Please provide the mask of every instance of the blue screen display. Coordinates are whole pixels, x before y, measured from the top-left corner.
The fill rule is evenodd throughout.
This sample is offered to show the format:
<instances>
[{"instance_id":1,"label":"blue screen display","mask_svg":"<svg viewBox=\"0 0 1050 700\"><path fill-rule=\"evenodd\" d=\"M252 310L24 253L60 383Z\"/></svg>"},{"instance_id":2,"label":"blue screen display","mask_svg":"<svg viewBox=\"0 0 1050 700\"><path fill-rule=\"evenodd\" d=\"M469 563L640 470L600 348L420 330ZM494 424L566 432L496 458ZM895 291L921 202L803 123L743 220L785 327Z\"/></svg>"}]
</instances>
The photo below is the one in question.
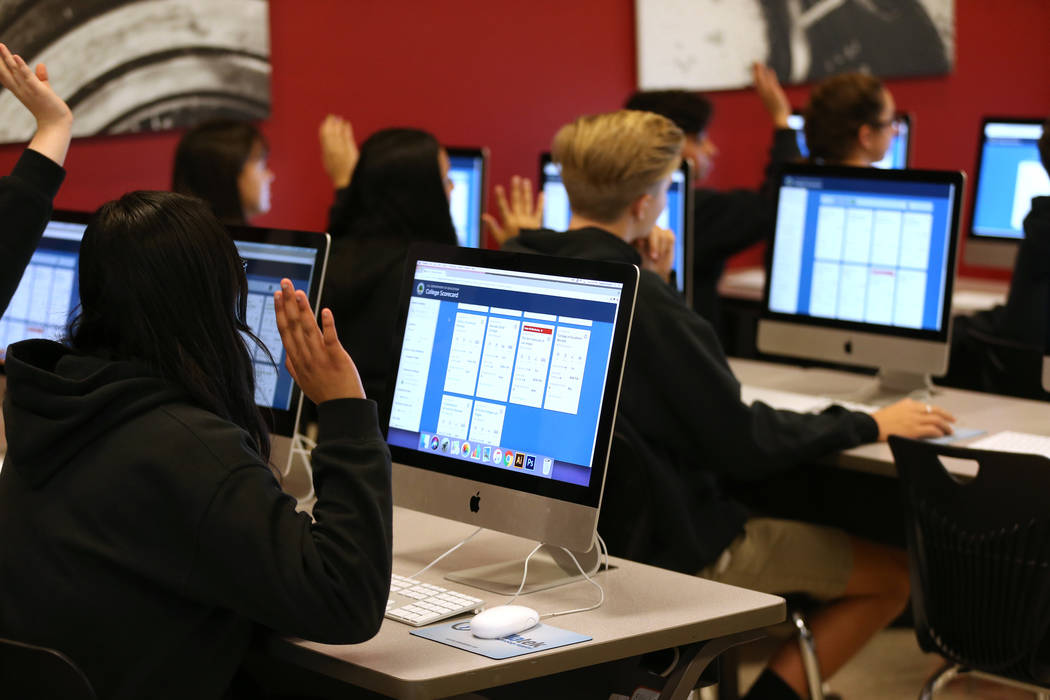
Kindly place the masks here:
<instances>
[{"instance_id":1,"label":"blue screen display","mask_svg":"<svg viewBox=\"0 0 1050 700\"><path fill-rule=\"evenodd\" d=\"M667 204L657 220L656 225L675 232L675 253L673 267L675 283L680 292L685 292L685 270L686 266L685 235L686 222L685 175L682 170L676 170L673 174L667 197ZM572 214L567 193L562 180L558 166L552 162L545 162L541 184L544 194L543 228L557 231L567 231Z\"/></svg>"},{"instance_id":2,"label":"blue screen display","mask_svg":"<svg viewBox=\"0 0 1050 700\"><path fill-rule=\"evenodd\" d=\"M885 326L940 331L948 275L953 206L958 195L953 186L928 183L889 181L855 178L788 175L780 188L769 293L769 309L775 312Z\"/></svg>"},{"instance_id":3,"label":"blue screen display","mask_svg":"<svg viewBox=\"0 0 1050 700\"><path fill-rule=\"evenodd\" d=\"M497 270L420 262L416 270L396 382L388 436L390 444L472 462L491 468L506 469L580 485L588 485L621 290L620 285L520 273L509 275Z\"/></svg>"},{"instance_id":4,"label":"blue screen display","mask_svg":"<svg viewBox=\"0 0 1050 700\"><path fill-rule=\"evenodd\" d=\"M86 225L52 220L48 224L13 297L0 322L0 360L5 356L7 346L18 341L35 338L58 340L64 336L69 318L79 304L79 291L77 269L80 244Z\"/></svg>"},{"instance_id":5,"label":"blue screen display","mask_svg":"<svg viewBox=\"0 0 1050 700\"><path fill-rule=\"evenodd\" d=\"M1042 134L1042 125L1037 123L988 122L984 125L981 149L980 169L977 175L972 231L979 235L1020 240L1023 236L1023 221L1031 206L1031 199L1036 196L1050 195L1050 181L1040 159L1037 143Z\"/></svg>"},{"instance_id":6,"label":"blue screen display","mask_svg":"<svg viewBox=\"0 0 1050 700\"><path fill-rule=\"evenodd\" d=\"M481 238L481 214L483 206L483 177L484 159L480 156L468 156L449 153L450 167L448 176L454 185L450 196L450 211L460 246L476 248L480 246Z\"/></svg>"},{"instance_id":7,"label":"blue screen display","mask_svg":"<svg viewBox=\"0 0 1050 700\"><path fill-rule=\"evenodd\" d=\"M309 248L243 241L234 241L239 253L246 265L248 288L246 323L264 345L264 349L249 341L247 345L251 352L255 373L256 405L290 411L294 382L285 365L285 353L276 324L273 296L279 289L281 278L289 278L296 289L309 290L315 272L316 250Z\"/></svg>"}]
</instances>

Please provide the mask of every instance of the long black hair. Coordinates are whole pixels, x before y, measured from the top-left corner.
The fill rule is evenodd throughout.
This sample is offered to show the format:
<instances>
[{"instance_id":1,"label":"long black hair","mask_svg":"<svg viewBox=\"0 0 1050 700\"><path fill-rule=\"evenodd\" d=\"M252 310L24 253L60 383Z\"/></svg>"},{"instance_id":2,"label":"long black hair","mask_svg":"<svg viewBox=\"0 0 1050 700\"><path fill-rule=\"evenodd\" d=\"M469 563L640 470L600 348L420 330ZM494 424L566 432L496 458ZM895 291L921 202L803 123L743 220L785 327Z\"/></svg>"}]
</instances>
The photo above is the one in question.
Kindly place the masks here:
<instances>
[{"instance_id":1,"label":"long black hair","mask_svg":"<svg viewBox=\"0 0 1050 700\"><path fill-rule=\"evenodd\" d=\"M222 119L204 122L186 132L177 146L173 165L172 188L174 192L199 197L208 203L217 217L223 222L240 224L247 223L238 185L238 178L257 143L266 152L269 146L259 129L247 122Z\"/></svg>"},{"instance_id":2,"label":"long black hair","mask_svg":"<svg viewBox=\"0 0 1050 700\"><path fill-rule=\"evenodd\" d=\"M268 430L255 401L254 370L245 337L261 345L246 324L247 282L242 262L231 237L202 200L173 193L137 191L105 204L94 214L84 233L79 256L80 311L70 322L67 339L74 350L111 359L140 361L161 377L183 388L196 404L244 428L254 440L263 459L269 458Z\"/></svg>"},{"instance_id":3,"label":"long black hair","mask_svg":"<svg viewBox=\"0 0 1050 700\"><path fill-rule=\"evenodd\" d=\"M432 135L424 131L406 128L391 128L376 132L363 142L346 198L347 216L345 229L330 232L335 237L349 233L355 238L364 238L409 241L426 241L453 244L457 241L438 161L440 145Z\"/></svg>"}]
</instances>

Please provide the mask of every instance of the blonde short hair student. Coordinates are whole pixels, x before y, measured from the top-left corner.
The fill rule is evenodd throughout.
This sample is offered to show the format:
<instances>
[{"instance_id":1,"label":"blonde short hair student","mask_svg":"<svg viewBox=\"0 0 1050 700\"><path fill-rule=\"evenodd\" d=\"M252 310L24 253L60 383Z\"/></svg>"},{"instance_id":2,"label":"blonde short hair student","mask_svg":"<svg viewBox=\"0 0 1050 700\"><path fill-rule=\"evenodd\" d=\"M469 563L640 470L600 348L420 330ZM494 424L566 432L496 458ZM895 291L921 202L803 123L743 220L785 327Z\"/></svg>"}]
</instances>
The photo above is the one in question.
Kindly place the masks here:
<instances>
[{"instance_id":1,"label":"blonde short hair student","mask_svg":"<svg viewBox=\"0 0 1050 700\"><path fill-rule=\"evenodd\" d=\"M680 157L684 135L670 121L655 114L625 111L582 117L562 127L555 136L552 155L561 167L573 214L567 233L528 229L504 246L510 250L638 264L642 269L617 421L617 432L631 442L637 457L635 467L648 493L621 493L626 481L609 477L603 502L603 524L630 523L631 536L611 545L616 553L656 565L770 592L807 592L829 603L812 620L822 667L830 675L905 607L909 589L905 553L850 537L841 531L792 521L753 517L725 493L722 482L756 480L806 464L831 452L897 434L915 437L950 433L951 415L909 399L869 415L834 406L817 415L776 410L760 402L748 406L740 400L740 389L710 324L685 306L666 280L672 263L673 234L654 225L663 207L670 176ZM752 691L752 697L797 697L805 694L804 675L796 644L782 646Z\"/></svg>"}]
</instances>

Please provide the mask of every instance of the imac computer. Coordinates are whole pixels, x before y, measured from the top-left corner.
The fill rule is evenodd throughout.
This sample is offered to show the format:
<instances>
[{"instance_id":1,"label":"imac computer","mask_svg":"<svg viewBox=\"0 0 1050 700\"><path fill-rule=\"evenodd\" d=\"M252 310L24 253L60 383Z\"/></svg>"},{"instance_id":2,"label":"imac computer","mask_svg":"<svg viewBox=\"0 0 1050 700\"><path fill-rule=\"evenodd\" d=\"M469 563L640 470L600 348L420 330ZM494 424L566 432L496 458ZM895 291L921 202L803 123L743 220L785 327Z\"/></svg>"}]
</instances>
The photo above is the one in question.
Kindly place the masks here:
<instances>
[{"instance_id":1,"label":"imac computer","mask_svg":"<svg viewBox=\"0 0 1050 700\"><path fill-rule=\"evenodd\" d=\"M450 167L448 176L454 186L450 195L450 209L457 236L458 244L464 247L479 248L482 244L482 214L484 210L487 190L487 168L489 152L487 148L463 148L451 147L446 149L449 157Z\"/></svg>"},{"instance_id":2,"label":"imac computer","mask_svg":"<svg viewBox=\"0 0 1050 700\"><path fill-rule=\"evenodd\" d=\"M256 404L263 409L273 436L272 460L276 464L286 464L300 409L301 395L285 366L283 348L277 331L273 307L273 295L283 277L291 279L297 288L306 291L312 307L316 309L321 290L329 248L328 234L250 227L228 226L240 256L244 260L248 283L247 324L266 347L270 354L249 343L256 375ZM86 213L55 211L8 308L0 321L0 345L5 351L9 344L29 338L62 339L69 319L80 304L77 267L81 240L90 216Z\"/></svg>"},{"instance_id":3,"label":"imac computer","mask_svg":"<svg viewBox=\"0 0 1050 700\"><path fill-rule=\"evenodd\" d=\"M898 133L893 139L883 159L872 164L875 167L883 169L903 169L908 167L910 156L912 121L910 114L901 112L897 114ZM803 115L796 111L788 117L788 126L795 131L799 150L802 156L808 158L809 153L805 138L804 129L805 120Z\"/></svg>"},{"instance_id":4,"label":"imac computer","mask_svg":"<svg viewBox=\"0 0 1050 700\"><path fill-rule=\"evenodd\" d=\"M265 346L265 350L252 343L247 344L252 353L256 385L256 404L262 408L272 432L272 459L275 464L285 464L300 414L301 392L286 368L284 349L277 329L272 295L279 289L281 278L290 278L295 288L306 292L311 307L316 313L325 274L330 244L329 234L268 228L228 225L229 232L245 265L248 287L245 322Z\"/></svg>"},{"instance_id":5,"label":"imac computer","mask_svg":"<svg viewBox=\"0 0 1050 700\"><path fill-rule=\"evenodd\" d=\"M964 175L960 172L837 167L789 164L779 174L772 256L768 260L762 315L758 325L757 346L762 352L880 369L876 390L857 399L879 404L915 390L930 390L929 374L943 374L947 367L950 332L950 312Z\"/></svg>"},{"instance_id":6,"label":"imac computer","mask_svg":"<svg viewBox=\"0 0 1050 700\"><path fill-rule=\"evenodd\" d=\"M387 431L393 462L393 495L397 505L539 541L555 552L561 548L598 555L594 540L639 275L636 266L496 251L419 245L411 250L406 262ZM501 593L514 592L522 580L521 560L449 576L454 580ZM537 589L564 581L575 565L552 566L532 560L528 582Z\"/></svg>"},{"instance_id":7,"label":"imac computer","mask_svg":"<svg viewBox=\"0 0 1050 700\"><path fill-rule=\"evenodd\" d=\"M675 235L675 253L672 271L674 282L679 292L683 294L688 305L692 306L692 265L690 259L692 252L692 232L693 181L691 163L683 158L682 165L673 174L667 197L667 205L657 222L658 226L672 230ZM571 215L571 208L558 165L552 161L549 153L542 153L540 159L540 188L544 194L543 228L559 231L568 230Z\"/></svg>"},{"instance_id":8,"label":"imac computer","mask_svg":"<svg viewBox=\"0 0 1050 700\"><path fill-rule=\"evenodd\" d=\"M987 117L982 122L979 138L978 157L970 221L964 253L965 262L976 265L1012 269L1020 240L1024 236L1022 223L1030 209L1033 196L1050 195L1050 178L1042 164L1037 144L1043 132L1043 119Z\"/></svg>"},{"instance_id":9,"label":"imac computer","mask_svg":"<svg viewBox=\"0 0 1050 700\"><path fill-rule=\"evenodd\" d=\"M4 360L7 346L18 341L35 338L58 340L64 337L69 318L79 304L79 292L77 271L80 243L90 215L86 213L55 210L26 269L6 311L0 319L0 360Z\"/></svg>"}]
</instances>

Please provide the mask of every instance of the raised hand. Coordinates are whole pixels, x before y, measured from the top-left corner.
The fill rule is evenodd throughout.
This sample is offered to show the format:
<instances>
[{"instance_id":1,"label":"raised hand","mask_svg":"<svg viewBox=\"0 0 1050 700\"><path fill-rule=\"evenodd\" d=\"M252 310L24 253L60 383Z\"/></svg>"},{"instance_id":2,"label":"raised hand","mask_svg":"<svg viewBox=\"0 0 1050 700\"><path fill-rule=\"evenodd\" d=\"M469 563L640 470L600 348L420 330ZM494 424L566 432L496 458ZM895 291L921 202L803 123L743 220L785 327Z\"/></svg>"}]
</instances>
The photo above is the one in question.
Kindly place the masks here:
<instances>
[{"instance_id":1,"label":"raised hand","mask_svg":"<svg viewBox=\"0 0 1050 700\"><path fill-rule=\"evenodd\" d=\"M306 396L315 403L344 398L365 398L365 393L356 366L339 341L331 311L322 309L323 332L318 326L304 292L295 290L290 280L282 278L280 291L275 292L274 299L277 326L286 352L286 367Z\"/></svg>"},{"instance_id":2,"label":"raised hand","mask_svg":"<svg viewBox=\"0 0 1050 700\"><path fill-rule=\"evenodd\" d=\"M349 185L360 153L355 142L351 123L338 115L328 114L319 127L319 136L323 165L335 188L340 189Z\"/></svg>"},{"instance_id":3,"label":"raised hand","mask_svg":"<svg viewBox=\"0 0 1050 700\"><path fill-rule=\"evenodd\" d=\"M33 71L20 56L12 54L6 45L0 43L0 84L14 95L33 115L37 123L37 131L30 143L29 147L54 161L60 165L64 163L72 133L73 115L68 106L51 88L46 67L42 62Z\"/></svg>"},{"instance_id":4,"label":"raised hand","mask_svg":"<svg viewBox=\"0 0 1050 700\"><path fill-rule=\"evenodd\" d=\"M779 129L788 128L788 118L793 110L774 70L761 63L755 61L752 65L752 71L754 86L766 109L774 123L774 127Z\"/></svg>"},{"instance_id":5,"label":"raised hand","mask_svg":"<svg viewBox=\"0 0 1050 700\"><path fill-rule=\"evenodd\" d=\"M542 191L538 193L534 204L532 196L532 184L529 178L513 175L510 186L511 194L509 203L504 189L500 184L495 187L500 216L500 220L487 213L483 214L483 219L497 244L501 245L506 241L517 236L522 229L537 229L542 227L542 220L544 197Z\"/></svg>"}]
</instances>

